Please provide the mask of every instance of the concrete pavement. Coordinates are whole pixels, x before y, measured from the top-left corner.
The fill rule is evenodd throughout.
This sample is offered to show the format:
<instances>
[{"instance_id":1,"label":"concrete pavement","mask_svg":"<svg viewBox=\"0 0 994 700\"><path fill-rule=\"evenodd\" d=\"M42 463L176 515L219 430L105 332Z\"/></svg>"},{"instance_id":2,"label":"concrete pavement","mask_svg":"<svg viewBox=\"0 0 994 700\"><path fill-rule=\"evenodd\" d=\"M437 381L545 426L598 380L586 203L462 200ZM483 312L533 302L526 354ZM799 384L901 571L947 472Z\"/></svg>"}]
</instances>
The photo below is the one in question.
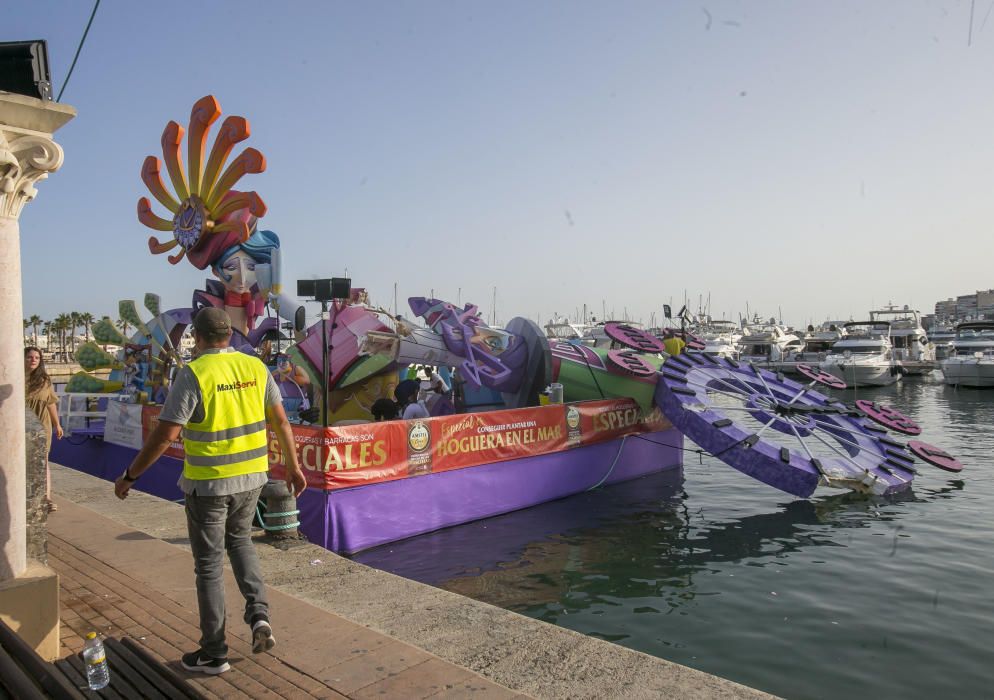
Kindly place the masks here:
<instances>
[{"instance_id":1,"label":"concrete pavement","mask_svg":"<svg viewBox=\"0 0 994 700\"><path fill-rule=\"evenodd\" d=\"M381 647L404 643L497 684L492 692L508 690L539 698L771 698L765 693L711 675L358 564L313 545L305 544L283 551L267 545L258 546L265 576L270 587L342 618L362 631L384 635ZM111 483L53 464L53 488L58 495L117 522L125 531L147 533L156 543L180 554L169 575L170 596L193 595L192 561L187 549L185 518L180 505L135 492L123 503L113 496ZM129 574L150 562L137 552L101 548L98 553ZM308 643L326 657L342 638L317 631ZM53 533L72 541L67 510L54 514L49 522ZM300 634L307 620L296 620L285 631L283 639ZM155 576L157 588L165 580Z\"/></svg>"}]
</instances>

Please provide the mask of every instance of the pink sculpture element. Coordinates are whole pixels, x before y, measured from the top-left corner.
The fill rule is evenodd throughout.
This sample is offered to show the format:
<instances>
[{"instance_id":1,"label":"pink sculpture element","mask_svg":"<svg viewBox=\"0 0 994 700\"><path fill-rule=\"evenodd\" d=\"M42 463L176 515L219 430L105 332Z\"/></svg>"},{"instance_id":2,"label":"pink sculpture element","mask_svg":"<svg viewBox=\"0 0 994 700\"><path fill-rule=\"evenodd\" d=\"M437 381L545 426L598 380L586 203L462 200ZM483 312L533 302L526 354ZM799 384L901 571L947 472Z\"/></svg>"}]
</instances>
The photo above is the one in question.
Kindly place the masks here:
<instances>
[{"instance_id":1,"label":"pink sculpture element","mask_svg":"<svg viewBox=\"0 0 994 700\"><path fill-rule=\"evenodd\" d=\"M659 353L665 352L665 347L662 341L640 329L627 324L612 321L605 324L604 329L606 335L614 341L626 347L640 352Z\"/></svg>"},{"instance_id":2,"label":"pink sculpture element","mask_svg":"<svg viewBox=\"0 0 994 700\"><path fill-rule=\"evenodd\" d=\"M607 352L607 363L609 371L631 375L639 377L646 377L653 376L657 371L636 353L630 350L620 350L614 349Z\"/></svg>"},{"instance_id":3,"label":"pink sculpture element","mask_svg":"<svg viewBox=\"0 0 994 700\"><path fill-rule=\"evenodd\" d=\"M827 386L834 389L843 389L847 388L846 382L840 378L804 363L796 364L797 371L813 381Z\"/></svg>"},{"instance_id":4,"label":"pink sculpture element","mask_svg":"<svg viewBox=\"0 0 994 700\"><path fill-rule=\"evenodd\" d=\"M909 448L913 454L929 464L945 471L956 473L962 471L963 465L960 461L940 448L918 440L913 440L908 443Z\"/></svg>"},{"instance_id":5,"label":"pink sculpture element","mask_svg":"<svg viewBox=\"0 0 994 700\"><path fill-rule=\"evenodd\" d=\"M889 429L908 435L918 435L923 431L912 419L892 408L878 404L868 400L857 400L855 404L857 408L873 421Z\"/></svg>"},{"instance_id":6,"label":"pink sculpture element","mask_svg":"<svg viewBox=\"0 0 994 700\"><path fill-rule=\"evenodd\" d=\"M687 333L685 339L687 349L702 351L706 348L706 344L703 339L690 333Z\"/></svg>"}]
</instances>

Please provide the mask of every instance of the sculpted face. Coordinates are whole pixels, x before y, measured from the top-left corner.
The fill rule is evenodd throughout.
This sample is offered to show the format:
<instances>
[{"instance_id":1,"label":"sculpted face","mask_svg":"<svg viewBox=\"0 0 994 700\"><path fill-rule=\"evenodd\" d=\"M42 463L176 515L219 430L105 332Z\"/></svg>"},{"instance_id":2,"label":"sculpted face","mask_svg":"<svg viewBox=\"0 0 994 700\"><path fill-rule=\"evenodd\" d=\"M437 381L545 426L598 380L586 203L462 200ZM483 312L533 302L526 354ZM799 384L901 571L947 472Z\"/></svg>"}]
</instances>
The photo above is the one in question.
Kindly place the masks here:
<instances>
[{"instance_id":1,"label":"sculpted face","mask_svg":"<svg viewBox=\"0 0 994 700\"><path fill-rule=\"evenodd\" d=\"M240 250L228 258L220 267L216 274L226 289L240 294L251 291L252 286L256 284L256 275L255 271L256 263L248 254Z\"/></svg>"}]
</instances>

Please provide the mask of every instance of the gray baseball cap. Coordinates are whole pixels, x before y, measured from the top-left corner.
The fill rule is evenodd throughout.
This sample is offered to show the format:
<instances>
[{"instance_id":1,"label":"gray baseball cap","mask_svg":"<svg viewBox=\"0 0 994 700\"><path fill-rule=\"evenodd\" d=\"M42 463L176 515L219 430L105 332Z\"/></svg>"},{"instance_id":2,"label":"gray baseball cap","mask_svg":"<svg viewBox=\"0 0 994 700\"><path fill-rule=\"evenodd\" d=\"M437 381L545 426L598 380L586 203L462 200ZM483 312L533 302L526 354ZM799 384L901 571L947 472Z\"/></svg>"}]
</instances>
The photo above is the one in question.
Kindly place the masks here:
<instances>
[{"instance_id":1,"label":"gray baseball cap","mask_svg":"<svg viewBox=\"0 0 994 700\"><path fill-rule=\"evenodd\" d=\"M196 331L206 334L213 334L226 333L231 331L231 321L229 316L223 308L211 307L204 307L196 315L193 321L193 326Z\"/></svg>"}]
</instances>

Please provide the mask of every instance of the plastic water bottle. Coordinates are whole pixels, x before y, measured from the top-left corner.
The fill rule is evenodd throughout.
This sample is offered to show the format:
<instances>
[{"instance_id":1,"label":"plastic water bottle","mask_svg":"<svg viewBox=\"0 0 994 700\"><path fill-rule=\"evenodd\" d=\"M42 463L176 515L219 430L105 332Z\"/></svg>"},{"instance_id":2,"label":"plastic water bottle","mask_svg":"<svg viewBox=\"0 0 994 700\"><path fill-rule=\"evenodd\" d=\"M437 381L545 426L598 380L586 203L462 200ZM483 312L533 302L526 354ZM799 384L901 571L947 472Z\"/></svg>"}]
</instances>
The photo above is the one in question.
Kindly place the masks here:
<instances>
[{"instance_id":1,"label":"plastic water bottle","mask_svg":"<svg viewBox=\"0 0 994 700\"><path fill-rule=\"evenodd\" d=\"M105 650L103 644L94 631L87 634L83 652L83 657L90 690L98 690L108 686L110 679L109 668L107 663Z\"/></svg>"}]
</instances>

